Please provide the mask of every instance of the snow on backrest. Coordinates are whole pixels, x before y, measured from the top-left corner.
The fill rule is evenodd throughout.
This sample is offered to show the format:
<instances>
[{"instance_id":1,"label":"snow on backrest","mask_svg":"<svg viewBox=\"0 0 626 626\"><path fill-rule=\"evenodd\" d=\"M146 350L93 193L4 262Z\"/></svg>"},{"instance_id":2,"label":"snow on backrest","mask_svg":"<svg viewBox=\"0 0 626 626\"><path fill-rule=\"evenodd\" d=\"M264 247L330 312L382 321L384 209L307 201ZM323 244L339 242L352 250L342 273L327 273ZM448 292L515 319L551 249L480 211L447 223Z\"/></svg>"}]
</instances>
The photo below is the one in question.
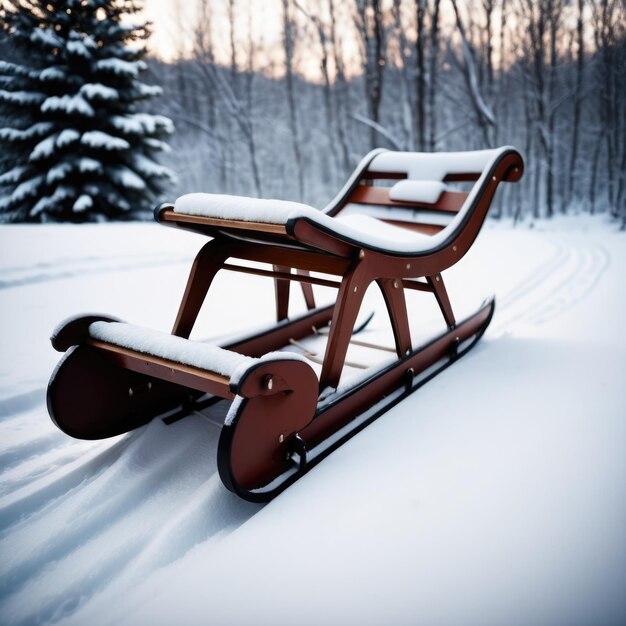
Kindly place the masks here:
<instances>
[{"instance_id":1,"label":"snow on backrest","mask_svg":"<svg viewBox=\"0 0 626 626\"><path fill-rule=\"evenodd\" d=\"M443 181L447 174L481 174L486 167L492 163L496 155L501 152L502 148L498 149L463 152L426 153L410 152L395 152L391 151L378 154L369 164L368 171L380 173L401 173L406 174L408 179L422 181Z\"/></svg>"}]
</instances>

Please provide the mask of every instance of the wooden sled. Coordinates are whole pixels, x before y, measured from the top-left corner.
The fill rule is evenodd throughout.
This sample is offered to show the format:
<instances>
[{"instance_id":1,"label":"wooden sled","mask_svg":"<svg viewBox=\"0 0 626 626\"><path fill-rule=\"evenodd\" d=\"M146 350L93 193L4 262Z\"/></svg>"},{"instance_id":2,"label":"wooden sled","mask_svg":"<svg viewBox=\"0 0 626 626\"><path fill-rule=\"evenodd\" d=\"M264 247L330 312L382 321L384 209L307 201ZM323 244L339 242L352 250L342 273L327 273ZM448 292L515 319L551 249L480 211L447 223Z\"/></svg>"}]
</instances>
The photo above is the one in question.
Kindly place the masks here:
<instances>
[{"instance_id":1,"label":"wooden sled","mask_svg":"<svg viewBox=\"0 0 626 626\"><path fill-rule=\"evenodd\" d=\"M375 150L365 157L340 193L323 212L297 203L192 193L154 210L157 222L210 236L194 261L171 335L127 325L106 316L88 315L68 320L53 333L52 345L66 353L50 379L47 404L52 419L62 431L76 438L97 439L125 433L159 416L169 422L222 399L233 400L218 441L218 471L226 487L249 501L266 501L277 495L350 437L467 352L483 334L493 315L494 299L489 299L472 316L457 322L440 273L464 257L479 232L499 183L520 180L524 164L516 149L505 147L493 150L433 154ZM273 328L218 346L188 339L213 278L221 269L272 277L275 281L277 322ZM384 296L395 340L395 361L347 385L339 385L364 293L375 282ZM406 289L434 294L448 330L418 348L412 343L405 297ZM306 356L281 349L325 328L328 338L318 377ZM287 317L290 282L301 282L308 312L296 318ZM335 286L339 291L334 305L316 308L312 285ZM269 264L268 270L227 263L230 258ZM470 192L452 191L450 183L473 182ZM341 277L335 281L318 274Z\"/></svg>"}]
</instances>

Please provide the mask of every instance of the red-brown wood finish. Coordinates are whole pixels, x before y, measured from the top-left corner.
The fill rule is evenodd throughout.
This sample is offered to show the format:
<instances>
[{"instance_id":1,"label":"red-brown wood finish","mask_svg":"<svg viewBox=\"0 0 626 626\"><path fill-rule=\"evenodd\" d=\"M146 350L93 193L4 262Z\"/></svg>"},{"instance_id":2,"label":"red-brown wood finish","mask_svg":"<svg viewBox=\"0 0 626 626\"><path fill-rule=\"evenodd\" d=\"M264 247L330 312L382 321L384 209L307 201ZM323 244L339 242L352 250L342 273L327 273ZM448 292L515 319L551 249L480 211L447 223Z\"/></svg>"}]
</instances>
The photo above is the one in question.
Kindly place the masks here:
<instances>
[{"instance_id":1,"label":"red-brown wood finish","mask_svg":"<svg viewBox=\"0 0 626 626\"><path fill-rule=\"evenodd\" d=\"M105 418L102 411L94 412L85 428L88 437L106 436L146 422L150 415L184 402L186 390L195 394L208 393L227 399L238 397L231 424L223 429L219 447L220 475L229 489L244 495L279 477L289 466L288 456L296 440L307 449L312 449L364 411L441 360L453 360L459 344L481 334L493 313L493 302L487 303L473 316L457 325L441 273L466 255L479 232L499 182L520 180L524 165L518 153L511 149L498 160L476 189L462 223L443 243L426 251L410 255L366 247L306 218L294 218L282 225L192 216L177 213L167 204L156 212L157 221L213 237L196 255L174 325L172 334L188 338L215 276L222 269L270 277L275 281L277 325L268 331L231 343L227 348L256 358L331 323L319 381L310 367L298 361L262 361L246 373L235 389L225 376L88 339L88 320L74 321L59 333L57 343L62 350L75 341L81 345L68 351L67 362L54 374L48 398L52 417L67 432L81 437L80 417L76 405L87 402L86 394L107 391L106 409L123 415L112 424L97 424ZM354 326L366 291L375 282L383 294L394 335L398 363L372 376L367 385L361 385L316 411L318 393L339 384ZM350 188L326 212L336 216L349 203L402 207L413 210L449 213L452 217L470 197L464 192L446 192L432 205L391 201L388 188L372 185L375 180L402 180L406 173L368 171L365 163ZM417 351L412 345L404 289L417 290L434 294L449 330L445 334ZM300 281L309 313L296 320L288 320L290 281ZM335 305L316 310L311 284L338 287ZM393 219L384 220L428 234L439 232L442 226ZM477 181L482 173L470 172L446 175L445 181ZM76 402L60 397L69 392L72 379L84 382ZM268 270L229 263L230 259L266 263ZM310 271L339 277L340 281L310 276ZM153 382L157 391L141 395L140 389ZM97 376L110 378L110 383L99 385L91 379Z\"/></svg>"}]
</instances>

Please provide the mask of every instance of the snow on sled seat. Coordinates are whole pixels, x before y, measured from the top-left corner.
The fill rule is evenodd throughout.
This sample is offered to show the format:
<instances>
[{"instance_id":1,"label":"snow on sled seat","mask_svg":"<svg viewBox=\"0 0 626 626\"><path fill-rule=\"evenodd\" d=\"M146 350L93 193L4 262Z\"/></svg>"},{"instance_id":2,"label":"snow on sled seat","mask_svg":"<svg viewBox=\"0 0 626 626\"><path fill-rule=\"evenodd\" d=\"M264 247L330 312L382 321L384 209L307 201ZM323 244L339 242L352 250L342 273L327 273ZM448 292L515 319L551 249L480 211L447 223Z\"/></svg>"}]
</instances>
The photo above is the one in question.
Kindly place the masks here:
<instances>
[{"instance_id":1,"label":"snow on sled seat","mask_svg":"<svg viewBox=\"0 0 626 626\"><path fill-rule=\"evenodd\" d=\"M324 248L318 236L316 241L298 233L307 230L301 223L307 223L319 232L324 232L353 246L401 256L423 256L441 247L459 235L470 216L489 192L489 184L503 180L517 180L522 173L519 162L501 177L495 177L497 166L510 157L517 154L513 148L506 146L499 149L460 153L403 153L375 151L363 160L347 185L327 208L321 211L305 204L288 201L192 192L178 198L165 219L170 222L192 216L221 227L285 234L306 244ZM450 214L454 216L444 225L436 223L415 224L413 220L380 219L361 213L339 214L344 207L357 204L420 209L422 214L429 212ZM476 181L469 193L451 191L446 183L455 181ZM363 184L377 178L400 178L390 189Z\"/></svg>"},{"instance_id":2,"label":"snow on sled seat","mask_svg":"<svg viewBox=\"0 0 626 626\"><path fill-rule=\"evenodd\" d=\"M85 315L70 319L53 332L52 345L65 354L52 375L48 389L48 407L52 420L69 435L90 439L125 433L159 416L167 423L202 410L223 399L232 403L221 429L217 453L218 470L225 487L250 501L265 501L273 498L362 428L465 354L481 337L494 314L495 300L488 299L471 315L459 321L454 314L442 272L459 261L475 241L500 182L516 182L523 174L523 159L513 147L471 152L431 154L375 150L364 158L334 200L323 211L297 202L194 193L155 208L156 221L209 237L193 262L171 335L124 324L109 316ZM188 340L215 276L221 271L240 272L274 279L277 324L219 346ZM393 347L364 342L353 337L365 293L372 284L381 290L393 332ZM444 331L419 345L413 337L405 290L433 295L445 321ZM385 352L374 367L344 378L356 364L345 359L350 343L364 349ZM300 282L308 312L294 317L289 314L291 282ZM326 306L315 305L314 285L338 289L335 302ZM324 347L318 376L310 364L316 357L298 342L306 337ZM456 189L458 184L473 184L468 192ZM283 351L301 349L302 355Z\"/></svg>"}]
</instances>

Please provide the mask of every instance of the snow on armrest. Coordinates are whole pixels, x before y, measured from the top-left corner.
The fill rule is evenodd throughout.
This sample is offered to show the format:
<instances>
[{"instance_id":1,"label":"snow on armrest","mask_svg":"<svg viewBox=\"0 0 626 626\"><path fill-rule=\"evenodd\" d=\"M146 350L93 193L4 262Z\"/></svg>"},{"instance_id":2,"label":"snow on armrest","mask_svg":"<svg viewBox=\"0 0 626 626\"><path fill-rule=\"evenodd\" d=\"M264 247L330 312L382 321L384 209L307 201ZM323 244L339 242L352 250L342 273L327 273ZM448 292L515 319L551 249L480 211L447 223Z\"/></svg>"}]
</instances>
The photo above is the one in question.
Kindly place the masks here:
<instances>
[{"instance_id":1,"label":"snow on armrest","mask_svg":"<svg viewBox=\"0 0 626 626\"><path fill-rule=\"evenodd\" d=\"M95 322L90 325L89 334L94 339L139 352L216 373L230 378L239 368L252 365L257 360L216 346L200 342L193 341L158 331L124 323L110 322Z\"/></svg>"},{"instance_id":2,"label":"snow on armrest","mask_svg":"<svg viewBox=\"0 0 626 626\"><path fill-rule=\"evenodd\" d=\"M296 360L307 362L305 358L297 353L284 351L271 352L259 358L250 357L211 344L189 340L162 332L126 323L99 321L89 325L89 335L94 339L145 354L212 372L229 378L231 384L237 384L245 374L249 368L259 363L278 360Z\"/></svg>"},{"instance_id":3,"label":"snow on armrest","mask_svg":"<svg viewBox=\"0 0 626 626\"><path fill-rule=\"evenodd\" d=\"M174 204L174 212L198 216L276 224L285 224L290 217L317 216L320 212L311 206L295 202L279 200L271 200L221 194L191 193L179 197Z\"/></svg>"},{"instance_id":4,"label":"snow on armrest","mask_svg":"<svg viewBox=\"0 0 626 626\"><path fill-rule=\"evenodd\" d=\"M389 194L391 200L421 203L428 204L435 204L439 199L443 192L447 190L447 186L443 183L438 181L430 181L412 180L402 180L393 185L390 189Z\"/></svg>"}]
</instances>

